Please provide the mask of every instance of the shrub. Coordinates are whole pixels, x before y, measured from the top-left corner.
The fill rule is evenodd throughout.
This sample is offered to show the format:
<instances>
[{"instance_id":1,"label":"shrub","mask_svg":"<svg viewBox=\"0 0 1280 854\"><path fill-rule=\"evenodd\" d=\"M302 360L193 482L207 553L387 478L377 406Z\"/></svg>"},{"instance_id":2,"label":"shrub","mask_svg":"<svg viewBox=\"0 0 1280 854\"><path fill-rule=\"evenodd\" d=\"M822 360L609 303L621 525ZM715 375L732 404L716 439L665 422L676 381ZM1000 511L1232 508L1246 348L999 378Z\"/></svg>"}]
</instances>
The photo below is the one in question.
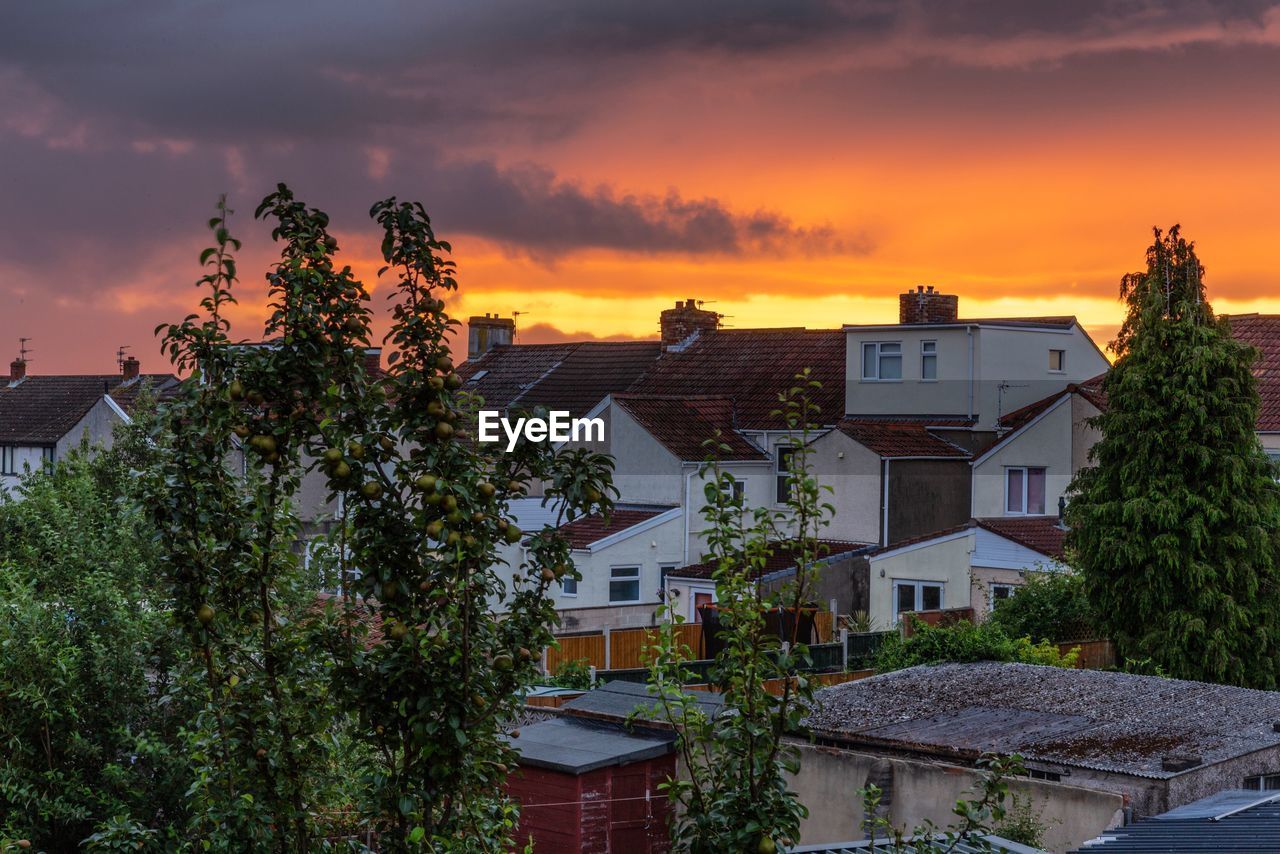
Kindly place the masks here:
<instances>
[{"instance_id":1,"label":"shrub","mask_svg":"<svg viewBox=\"0 0 1280 854\"><path fill-rule=\"evenodd\" d=\"M1074 650L1063 656L1055 645L1045 640L1035 644L1027 637L1011 638L999 626L988 623L976 625L966 620L947 626L929 626L916 621L912 635L905 639L895 634L888 635L877 655L875 668L882 673L924 664L963 663L983 661L1014 662L1063 667L1074 666L1077 654Z\"/></svg>"},{"instance_id":2,"label":"shrub","mask_svg":"<svg viewBox=\"0 0 1280 854\"><path fill-rule=\"evenodd\" d=\"M1074 573L1059 572L1035 574L1011 597L999 603L990 619L990 623L1000 627L1007 635L1059 642L1095 636L1097 632L1095 628L1096 622L1085 592L1082 577Z\"/></svg>"}]
</instances>

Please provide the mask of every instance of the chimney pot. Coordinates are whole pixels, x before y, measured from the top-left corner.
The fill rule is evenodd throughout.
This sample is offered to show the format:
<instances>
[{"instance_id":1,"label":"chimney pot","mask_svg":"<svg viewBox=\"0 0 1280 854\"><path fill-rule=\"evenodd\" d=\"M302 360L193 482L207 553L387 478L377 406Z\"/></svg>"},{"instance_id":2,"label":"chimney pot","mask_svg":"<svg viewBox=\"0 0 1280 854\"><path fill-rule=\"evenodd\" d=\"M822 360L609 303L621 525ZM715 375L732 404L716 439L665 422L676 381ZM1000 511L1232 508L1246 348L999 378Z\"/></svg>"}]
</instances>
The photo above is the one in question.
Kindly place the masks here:
<instances>
[{"instance_id":1,"label":"chimney pot","mask_svg":"<svg viewBox=\"0 0 1280 854\"><path fill-rule=\"evenodd\" d=\"M26 362L20 359L15 359L10 366L10 383L16 383L25 378L26 372Z\"/></svg>"}]
</instances>

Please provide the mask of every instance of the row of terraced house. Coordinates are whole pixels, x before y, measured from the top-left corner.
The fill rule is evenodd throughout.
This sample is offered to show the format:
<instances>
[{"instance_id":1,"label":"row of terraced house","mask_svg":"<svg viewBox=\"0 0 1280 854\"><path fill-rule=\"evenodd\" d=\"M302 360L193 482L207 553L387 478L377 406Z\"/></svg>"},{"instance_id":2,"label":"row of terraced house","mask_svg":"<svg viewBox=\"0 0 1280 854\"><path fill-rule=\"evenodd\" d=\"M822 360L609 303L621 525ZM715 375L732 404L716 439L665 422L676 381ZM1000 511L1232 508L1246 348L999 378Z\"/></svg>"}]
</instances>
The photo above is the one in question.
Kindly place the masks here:
<instances>
[{"instance_id":1,"label":"row of terraced house","mask_svg":"<svg viewBox=\"0 0 1280 854\"><path fill-rule=\"evenodd\" d=\"M703 469L708 440L720 436L720 464L749 508L779 508L785 500L792 441L777 400L803 369L821 384L815 428L807 438L812 472L830 489L834 515L825 531L816 600L842 614L866 612L877 630L891 627L905 611L971 607L979 617L1036 573L1065 570L1061 514L1073 476L1085 465L1097 433L1089 421L1107 405L1101 382L1110 362L1075 317L963 318L955 296L922 286L901 295L897 324L850 324L834 329L724 328L722 317L689 298L660 313L660 341L514 344L510 319L473 317L465 388L497 410L559 409L605 421L605 439L590 446L613 455L619 500L610 520L592 517L567 524L581 580L564 582L556 595L565 629L615 628L652 624L658 605L668 600L691 622L716 596L706 552ZM1230 318L1236 338L1262 351L1255 370L1263 399L1256 431L1263 446L1280 457L1280 316L1242 315ZM797 570L786 543L779 543L758 583L782 584ZM514 511L527 531L553 517L555 509L532 495ZM519 545L506 558L518 566Z\"/></svg>"}]
</instances>

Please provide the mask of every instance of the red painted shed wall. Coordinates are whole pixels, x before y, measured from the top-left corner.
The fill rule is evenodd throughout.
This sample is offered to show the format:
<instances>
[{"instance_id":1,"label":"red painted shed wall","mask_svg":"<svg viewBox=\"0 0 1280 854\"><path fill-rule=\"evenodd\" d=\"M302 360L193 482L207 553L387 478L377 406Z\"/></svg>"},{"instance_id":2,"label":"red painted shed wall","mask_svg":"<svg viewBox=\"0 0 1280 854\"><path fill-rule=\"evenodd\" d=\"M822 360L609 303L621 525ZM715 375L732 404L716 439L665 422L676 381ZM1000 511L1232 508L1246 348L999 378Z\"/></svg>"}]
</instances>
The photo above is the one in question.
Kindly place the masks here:
<instances>
[{"instance_id":1,"label":"red painted shed wall","mask_svg":"<svg viewBox=\"0 0 1280 854\"><path fill-rule=\"evenodd\" d=\"M516 840L522 844L532 835L536 854L666 854L669 850L667 823L670 810L665 796L657 786L675 774L675 756L670 755L650 760L597 770L578 776L537 768L518 768L508 779L507 792L523 806Z\"/></svg>"}]
</instances>

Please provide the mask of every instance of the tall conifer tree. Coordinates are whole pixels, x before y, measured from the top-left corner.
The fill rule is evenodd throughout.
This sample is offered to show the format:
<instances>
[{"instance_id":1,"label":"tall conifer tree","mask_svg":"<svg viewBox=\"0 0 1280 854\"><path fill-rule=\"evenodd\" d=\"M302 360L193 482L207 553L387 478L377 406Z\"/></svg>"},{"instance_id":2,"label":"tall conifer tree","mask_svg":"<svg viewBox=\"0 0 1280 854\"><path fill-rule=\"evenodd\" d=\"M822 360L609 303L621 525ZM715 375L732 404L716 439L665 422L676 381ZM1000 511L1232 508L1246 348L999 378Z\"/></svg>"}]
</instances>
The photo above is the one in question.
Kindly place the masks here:
<instances>
[{"instance_id":1,"label":"tall conifer tree","mask_svg":"<svg viewBox=\"0 0 1280 854\"><path fill-rule=\"evenodd\" d=\"M1094 422L1103 435L1092 451L1092 467L1081 471L1073 486L1075 497L1068 510L1069 536L1091 601L1102 623L1127 659L1145 659L1169 676L1275 689L1280 669L1280 588L1277 558L1280 541L1280 496L1272 466L1253 433L1260 400L1251 370L1257 351L1234 340L1227 319L1215 317L1204 295L1204 272L1193 247L1174 226L1164 235L1157 228L1144 271L1124 276L1120 289L1129 311L1113 347L1118 358L1104 383L1109 406Z\"/></svg>"}]
</instances>

